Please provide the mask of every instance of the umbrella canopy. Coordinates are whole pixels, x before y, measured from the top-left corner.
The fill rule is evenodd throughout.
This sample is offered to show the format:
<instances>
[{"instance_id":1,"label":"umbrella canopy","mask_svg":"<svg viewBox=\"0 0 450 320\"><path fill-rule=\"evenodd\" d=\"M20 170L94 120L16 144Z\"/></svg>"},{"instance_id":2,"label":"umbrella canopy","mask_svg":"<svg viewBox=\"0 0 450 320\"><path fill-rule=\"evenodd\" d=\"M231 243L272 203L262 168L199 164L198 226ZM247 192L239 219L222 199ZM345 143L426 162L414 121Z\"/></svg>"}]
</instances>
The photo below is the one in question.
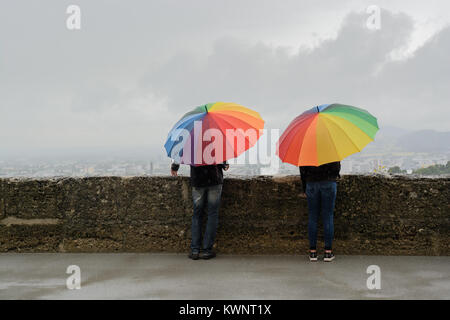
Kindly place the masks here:
<instances>
[{"instance_id":1,"label":"umbrella canopy","mask_svg":"<svg viewBox=\"0 0 450 320\"><path fill-rule=\"evenodd\" d=\"M169 133L167 140L164 146L169 157L180 163L195 165L203 165L216 164L236 157L255 145L262 133L264 126L264 121L257 112L234 103L218 102L198 106L184 115L174 126Z\"/></svg>"},{"instance_id":2,"label":"umbrella canopy","mask_svg":"<svg viewBox=\"0 0 450 320\"><path fill-rule=\"evenodd\" d=\"M277 153L282 161L297 166L319 166L323 164L341 160L354 153L361 151L369 142L373 141L378 128L377 119L365 110L355 107L336 103L334 104L326 104L311 108L303 113L292 121L280 138L277 145Z\"/></svg>"}]
</instances>

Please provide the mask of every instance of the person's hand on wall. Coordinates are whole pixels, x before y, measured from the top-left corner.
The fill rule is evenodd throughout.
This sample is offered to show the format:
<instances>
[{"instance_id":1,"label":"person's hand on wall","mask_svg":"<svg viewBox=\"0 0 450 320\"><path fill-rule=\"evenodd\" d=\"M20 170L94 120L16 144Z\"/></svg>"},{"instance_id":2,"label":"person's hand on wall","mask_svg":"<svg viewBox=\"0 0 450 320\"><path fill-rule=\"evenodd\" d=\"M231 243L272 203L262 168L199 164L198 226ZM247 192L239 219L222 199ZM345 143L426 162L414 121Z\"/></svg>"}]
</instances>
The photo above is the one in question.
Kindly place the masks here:
<instances>
[{"instance_id":1,"label":"person's hand on wall","mask_svg":"<svg viewBox=\"0 0 450 320\"><path fill-rule=\"evenodd\" d=\"M301 198L307 198L307 197L306 193L302 192L301 192L299 196Z\"/></svg>"},{"instance_id":2,"label":"person's hand on wall","mask_svg":"<svg viewBox=\"0 0 450 320\"><path fill-rule=\"evenodd\" d=\"M170 168L171 170L171 176L175 176L174 177L178 176L178 172L177 174L179 167L180 169L180 164L176 163L175 160L172 160L172 163Z\"/></svg>"}]
</instances>

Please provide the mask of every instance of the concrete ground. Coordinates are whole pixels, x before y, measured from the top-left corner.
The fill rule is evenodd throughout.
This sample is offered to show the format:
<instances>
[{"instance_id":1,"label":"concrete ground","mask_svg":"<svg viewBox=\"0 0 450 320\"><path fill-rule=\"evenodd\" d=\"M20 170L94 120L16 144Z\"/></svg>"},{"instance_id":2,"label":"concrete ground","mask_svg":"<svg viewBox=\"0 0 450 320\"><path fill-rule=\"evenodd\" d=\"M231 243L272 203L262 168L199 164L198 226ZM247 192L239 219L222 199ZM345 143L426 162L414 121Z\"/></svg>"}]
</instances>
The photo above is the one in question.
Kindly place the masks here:
<instances>
[{"instance_id":1,"label":"concrete ground","mask_svg":"<svg viewBox=\"0 0 450 320\"><path fill-rule=\"evenodd\" d=\"M263 256L219 255L216 259L192 261L183 254L135 254L127 253L105 254L0 254L0 299L450 299L450 257L362 256L338 256L335 261L328 263L321 261L314 263L309 262L305 256ZM70 264L79 266L81 273L81 289L67 289L66 281L70 275L65 272ZM366 272L369 265L379 265L381 276L381 289L368 290L366 281L370 275Z\"/></svg>"}]
</instances>

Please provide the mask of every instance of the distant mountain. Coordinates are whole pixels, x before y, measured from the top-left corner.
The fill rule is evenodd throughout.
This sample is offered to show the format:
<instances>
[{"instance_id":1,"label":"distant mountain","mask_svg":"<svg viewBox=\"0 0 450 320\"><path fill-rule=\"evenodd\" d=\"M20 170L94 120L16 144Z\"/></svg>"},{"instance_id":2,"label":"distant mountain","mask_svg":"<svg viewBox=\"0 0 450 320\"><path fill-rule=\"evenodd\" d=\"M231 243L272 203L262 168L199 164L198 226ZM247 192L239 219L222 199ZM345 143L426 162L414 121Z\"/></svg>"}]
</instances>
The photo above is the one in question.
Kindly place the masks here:
<instances>
[{"instance_id":1,"label":"distant mountain","mask_svg":"<svg viewBox=\"0 0 450 320\"><path fill-rule=\"evenodd\" d=\"M395 137L396 138L400 137L411 132L412 131L401 128L390 126L384 126L380 128L376 135L377 138L382 138L382 139Z\"/></svg>"},{"instance_id":2,"label":"distant mountain","mask_svg":"<svg viewBox=\"0 0 450 320\"><path fill-rule=\"evenodd\" d=\"M398 141L401 137L406 135L410 133L410 131L400 128L388 126L379 128L381 129L376 133L375 140L367 146L367 151L376 152L396 152L403 151L398 145Z\"/></svg>"},{"instance_id":3,"label":"distant mountain","mask_svg":"<svg viewBox=\"0 0 450 320\"><path fill-rule=\"evenodd\" d=\"M375 152L432 152L443 153L450 152L450 132L440 132L432 130L410 131L400 128L387 126L380 128L376 135L374 142L370 143L367 147L368 150Z\"/></svg>"},{"instance_id":4,"label":"distant mountain","mask_svg":"<svg viewBox=\"0 0 450 320\"><path fill-rule=\"evenodd\" d=\"M450 151L450 132L440 132L432 130L422 130L405 134L400 137L397 142L397 146L408 152L442 152L442 153Z\"/></svg>"}]
</instances>

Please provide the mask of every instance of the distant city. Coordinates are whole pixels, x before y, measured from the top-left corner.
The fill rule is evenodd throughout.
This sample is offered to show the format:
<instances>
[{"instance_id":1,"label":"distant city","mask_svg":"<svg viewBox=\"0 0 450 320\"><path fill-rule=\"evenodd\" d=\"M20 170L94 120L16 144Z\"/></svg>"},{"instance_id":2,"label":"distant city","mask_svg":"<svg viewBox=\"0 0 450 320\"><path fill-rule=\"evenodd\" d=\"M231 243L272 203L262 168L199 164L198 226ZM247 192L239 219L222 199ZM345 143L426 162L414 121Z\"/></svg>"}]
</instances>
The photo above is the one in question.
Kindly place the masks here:
<instances>
[{"instance_id":1,"label":"distant city","mask_svg":"<svg viewBox=\"0 0 450 320\"><path fill-rule=\"evenodd\" d=\"M170 174L170 166L171 160L165 156L162 149L140 148L134 153L129 150L114 150L110 152L106 150L100 150L94 155L88 153L84 154L73 153L64 155L31 157L26 155L16 156L0 157L0 177L29 177L33 178L62 176L67 177L118 176L161 176ZM436 132L431 130L411 132L392 127L386 127L381 130L374 141L367 146L362 152L352 155L341 162L342 167L341 172L347 174L387 173L390 167L399 167L406 174L411 174L415 170L435 165L445 165L450 159L450 132ZM232 164L226 175L250 176L270 174L285 175L298 174L298 168L289 164L279 162L274 166L262 165ZM181 166L179 174L189 176L189 166Z\"/></svg>"},{"instance_id":2,"label":"distant city","mask_svg":"<svg viewBox=\"0 0 450 320\"><path fill-rule=\"evenodd\" d=\"M120 159L120 158L81 160L30 159L22 158L7 160L0 160L0 177L53 177L57 176L74 177L113 176L156 176L169 175L171 159L162 157L155 159ZM387 173L389 168L397 166L410 174L413 170L439 164L445 165L450 159L450 153L407 153L373 154L368 152L353 155L341 161L341 173L346 174ZM279 167L271 170L269 166L242 164L232 164L226 175L235 175L250 176L268 174L278 174L283 175L298 174L298 168L289 164L278 162ZM189 175L189 166L181 166L179 175Z\"/></svg>"},{"instance_id":3,"label":"distant city","mask_svg":"<svg viewBox=\"0 0 450 320\"><path fill-rule=\"evenodd\" d=\"M78 177L103 176L158 176L170 174L170 159L162 160L129 160L119 159L97 160L34 160L18 159L14 161L0 161L0 177L51 177L55 176ZM405 154L376 156L372 155L354 155L340 162L342 166L341 173L346 174L386 173L389 168L397 166L411 173L415 169L422 168L437 164L446 164L450 158L450 154ZM262 175L270 166L234 164L226 174L247 176ZM284 175L298 174L298 168L288 164L279 163L279 168L272 173ZM179 175L189 175L189 166L181 166Z\"/></svg>"}]
</instances>

